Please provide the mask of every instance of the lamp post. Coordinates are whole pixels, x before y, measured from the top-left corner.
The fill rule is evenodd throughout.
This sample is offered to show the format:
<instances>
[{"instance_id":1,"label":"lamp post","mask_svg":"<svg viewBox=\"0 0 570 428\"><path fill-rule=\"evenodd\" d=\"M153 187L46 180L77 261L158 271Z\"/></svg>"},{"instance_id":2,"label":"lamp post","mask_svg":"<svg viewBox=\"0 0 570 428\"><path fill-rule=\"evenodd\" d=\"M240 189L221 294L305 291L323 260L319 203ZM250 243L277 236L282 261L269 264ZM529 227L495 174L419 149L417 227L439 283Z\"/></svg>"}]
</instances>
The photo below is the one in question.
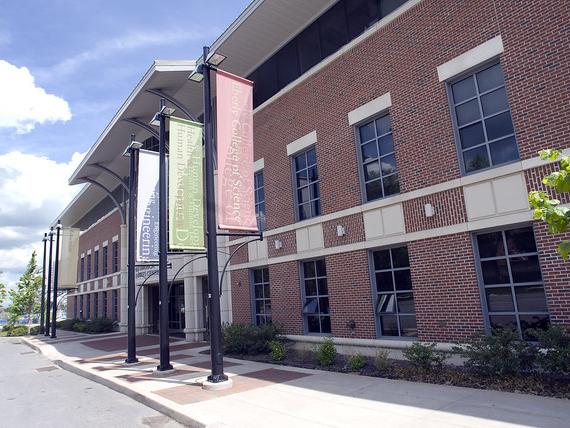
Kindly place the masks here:
<instances>
[{"instance_id":1,"label":"lamp post","mask_svg":"<svg viewBox=\"0 0 570 428\"><path fill-rule=\"evenodd\" d=\"M45 331L44 335L49 337L50 331L50 312L51 296L52 274L52 261L53 239L53 226L48 234L50 243L49 248L49 254L48 277L48 281L46 297L46 312L45 327Z\"/></svg>"},{"instance_id":2,"label":"lamp post","mask_svg":"<svg viewBox=\"0 0 570 428\"><path fill-rule=\"evenodd\" d=\"M41 296L40 313L40 319L39 334L44 333L45 307L45 283L46 275L45 271L46 267L47 247L48 236L45 232L42 240L43 244L43 257L42 280Z\"/></svg>"},{"instance_id":3,"label":"lamp post","mask_svg":"<svg viewBox=\"0 0 570 428\"><path fill-rule=\"evenodd\" d=\"M189 79L198 82L203 80L205 164L207 243L207 257L208 271L210 334L211 362L212 370L208 378L209 383L218 383L227 381L228 377L224 374L223 361L223 352L219 284L217 248L217 230L214 181L214 150L212 136L212 107L210 73L212 66L217 66L226 58L217 53L209 57L209 47L203 47L203 63L200 70L196 70Z\"/></svg>"},{"instance_id":4,"label":"lamp post","mask_svg":"<svg viewBox=\"0 0 570 428\"><path fill-rule=\"evenodd\" d=\"M52 321L51 338L55 339L56 337L57 305L58 280L59 270L59 261L60 239L60 235L62 227L59 220L56 229L56 241L55 260L55 264L53 286L53 296Z\"/></svg>"},{"instance_id":5,"label":"lamp post","mask_svg":"<svg viewBox=\"0 0 570 428\"><path fill-rule=\"evenodd\" d=\"M135 220L136 209L135 206L137 197L136 193L138 177L138 163L139 151L142 146L141 143L134 141L134 135L131 135L131 143L123 155L130 157L129 188L128 234L128 273L127 277L128 287L128 316L127 320L128 334L127 357L125 363L132 364L138 362L136 355L136 315L135 310L136 306L135 283L135 231L136 227Z\"/></svg>"}]
</instances>

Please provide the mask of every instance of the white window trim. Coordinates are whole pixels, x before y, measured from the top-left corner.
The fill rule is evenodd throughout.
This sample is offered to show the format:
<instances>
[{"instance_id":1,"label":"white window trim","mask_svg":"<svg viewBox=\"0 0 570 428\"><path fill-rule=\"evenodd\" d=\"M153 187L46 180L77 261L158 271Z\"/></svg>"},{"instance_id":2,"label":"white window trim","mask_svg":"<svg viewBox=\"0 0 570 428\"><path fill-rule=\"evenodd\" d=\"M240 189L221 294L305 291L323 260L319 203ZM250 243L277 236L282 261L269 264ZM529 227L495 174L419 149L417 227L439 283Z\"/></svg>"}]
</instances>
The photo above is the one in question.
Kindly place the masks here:
<instances>
[{"instance_id":1,"label":"white window trim","mask_svg":"<svg viewBox=\"0 0 570 428\"><path fill-rule=\"evenodd\" d=\"M446 81L486 62L497 57L504 52L504 48L501 35L499 35L437 67L437 71L440 82Z\"/></svg>"},{"instance_id":2,"label":"white window trim","mask_svg":"<svg viewBox=\"0 0 570 428\"><path fill-rule=\"evenodd\" d=\"M259 159L253 163L253 169L254 173L257 173L263 170L264 168L264 158L260 158L262 159Z\"/></svg>"},{"instance_id":3,"label":"white window trim","mask_svg":"<svg viewBox=\"0 0 570 428\"><path fill-rule=\"evenodd\" d=\"M287 155L290 156L294 155L316 144L317 140L317 131L312 131L312 132L298 139L287 145Z\"/></svg>"},{"instance_id":4,"label":"white window trim","mask_svg":"<svg viewBox=\"0 0 570 428\"><path fill-rule=\"evenodd\" d=\"M389 92L353 110L348 113L348 121L350 126L356 125L377 115L389 109L392 105L391 94Z\"/></svg>"},{"instance_id":5,"label":"white window trim","mask_svg":"<svg viewBox=\"0 0 570 428\"><path fill-rule=\"evenodd\" d=\"M119 240L119 239L118 235L116 235L112 237L112 242L115 242Z\"/></svg>"}]
</instances>

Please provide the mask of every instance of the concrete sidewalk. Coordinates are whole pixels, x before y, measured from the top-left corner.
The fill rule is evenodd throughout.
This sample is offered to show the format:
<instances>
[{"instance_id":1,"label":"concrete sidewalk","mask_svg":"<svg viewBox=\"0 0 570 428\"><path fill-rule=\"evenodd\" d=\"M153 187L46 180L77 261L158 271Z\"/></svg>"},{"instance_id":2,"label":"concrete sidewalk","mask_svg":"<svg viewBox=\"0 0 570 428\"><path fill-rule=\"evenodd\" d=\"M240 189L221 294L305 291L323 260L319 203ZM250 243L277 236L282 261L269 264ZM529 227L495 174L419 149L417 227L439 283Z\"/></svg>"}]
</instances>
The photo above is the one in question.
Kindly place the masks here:
<instances>
[{"instance_id":1,"label":"concrete sidewalk","mask_svg":"<svg viewBox=\"0 0 570 428\"><path fill-rule=\"evenodd\" d=\"M570 401L526 395L439 385L434 385L271 365L232 359L225 359L226 374L234 380L232 389L218 391L204 391L199 382L208 374L210 367L209 356L198 353L208 348L207 344L178 341L171 343L171 356L175 370L162 377L154 375L158 354L158 338L154 336L137 337L139 364L128 366L124 364L126 341L125 335L115 334L94 336L67 332L57 332L60 336L54 341L47 338L23 338L24 342L37 349L60 366L130 396L186 425L192 426L267 427L374 427L380 426L401 427L511 427L515 426L568 427L570 418Z\"/></svg>"}]
</instances>

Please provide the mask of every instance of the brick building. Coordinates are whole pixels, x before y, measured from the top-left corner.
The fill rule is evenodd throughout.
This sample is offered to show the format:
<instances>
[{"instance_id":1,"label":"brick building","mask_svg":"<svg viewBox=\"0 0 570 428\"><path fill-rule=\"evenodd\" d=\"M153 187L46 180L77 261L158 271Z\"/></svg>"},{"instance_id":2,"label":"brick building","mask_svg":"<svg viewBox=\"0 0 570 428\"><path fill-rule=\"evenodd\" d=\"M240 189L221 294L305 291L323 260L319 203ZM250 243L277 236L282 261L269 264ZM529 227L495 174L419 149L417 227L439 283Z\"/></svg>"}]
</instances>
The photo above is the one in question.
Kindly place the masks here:
<instances>
[{"instance_id":1,"label":"brick building","mask_svg":"<svg viewBox=\"0 0 570 428\"><path fill-rule=\"evenodd\" d=\"M558 257L555 244L564 237L548 235L544 225L532 222L527 197L528 190L544 188L540 179L554 168L538 160L536 152L545 147L567 148L570 129L570 9L566 1L524 2L513 0L376 0L304 1L255 0L211 48L227 57L221 68L254 80L254 133L256 204L265 240L249 244L231 260L227 320L249 323L280 322L292 339L312 342L332 334L343 344L375 346L413 339L447 342L462 341L494 327L511 327L527 338L527 330L557 323L570 324L570 266ZM167 88L198 117L202 111L200 87L190 82ZM232 250L245 238L222 243Z\"/></svg>"}]
</instances>

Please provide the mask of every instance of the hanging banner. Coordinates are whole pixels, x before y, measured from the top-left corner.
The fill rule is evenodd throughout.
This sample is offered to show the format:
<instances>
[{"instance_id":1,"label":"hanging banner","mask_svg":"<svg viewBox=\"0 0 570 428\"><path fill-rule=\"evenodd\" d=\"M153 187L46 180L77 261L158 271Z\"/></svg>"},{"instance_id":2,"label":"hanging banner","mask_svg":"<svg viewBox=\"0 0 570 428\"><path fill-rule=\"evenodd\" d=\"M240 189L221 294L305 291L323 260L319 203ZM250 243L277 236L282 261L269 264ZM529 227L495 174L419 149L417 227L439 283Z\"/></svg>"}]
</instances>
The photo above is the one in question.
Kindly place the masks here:
<instances>
[{"instance_id":1,"label":"hanging banner","mask_svg":"<svg viewBox=\"0 0 570 428\"><path fill-rule=\"evenodd\" d=\"M202 140L203 125L198 123L173 117L170 118L169 153L169 244L171 249L204 250L205 246L204 238L203 175Z\"/></svg>"},{"instance_id":2,"label":"hanging banner","mask_svg":"<svg viewBox=\"0 0 570 428\"><path fill-rule=\"evenodd\" d=\"M62 290L67 289L73 289L77 288L77 263L79 252L79 240L80 230L77 228L62 228L60 238L59 268L58 277L58 289Z\"/></svg>"},{"instance_id":3,"label":"hanging banner","mask_svg":"<svg viewBox=\"0 0 570 428\"><path fill-rule=\"evenodd\" d=\"M159 153L145 150L140 150L139 154L138 177L136 221L136 258L137 262L157 262L159 250Z\"/></svg>"},{"instance_id":4,"label":"hanging banner","mask_svg":"<svg viewBox=\"0 0 570 428\"><path fill-rule=\"evenodd\" d=\"M247 231L258 231L255 210L253 161L253 82L217 69L216 83L217 105L217 155L218 175L217 179L218 211L219 228L223 229Z\"/></svg>"}]
</instances>

